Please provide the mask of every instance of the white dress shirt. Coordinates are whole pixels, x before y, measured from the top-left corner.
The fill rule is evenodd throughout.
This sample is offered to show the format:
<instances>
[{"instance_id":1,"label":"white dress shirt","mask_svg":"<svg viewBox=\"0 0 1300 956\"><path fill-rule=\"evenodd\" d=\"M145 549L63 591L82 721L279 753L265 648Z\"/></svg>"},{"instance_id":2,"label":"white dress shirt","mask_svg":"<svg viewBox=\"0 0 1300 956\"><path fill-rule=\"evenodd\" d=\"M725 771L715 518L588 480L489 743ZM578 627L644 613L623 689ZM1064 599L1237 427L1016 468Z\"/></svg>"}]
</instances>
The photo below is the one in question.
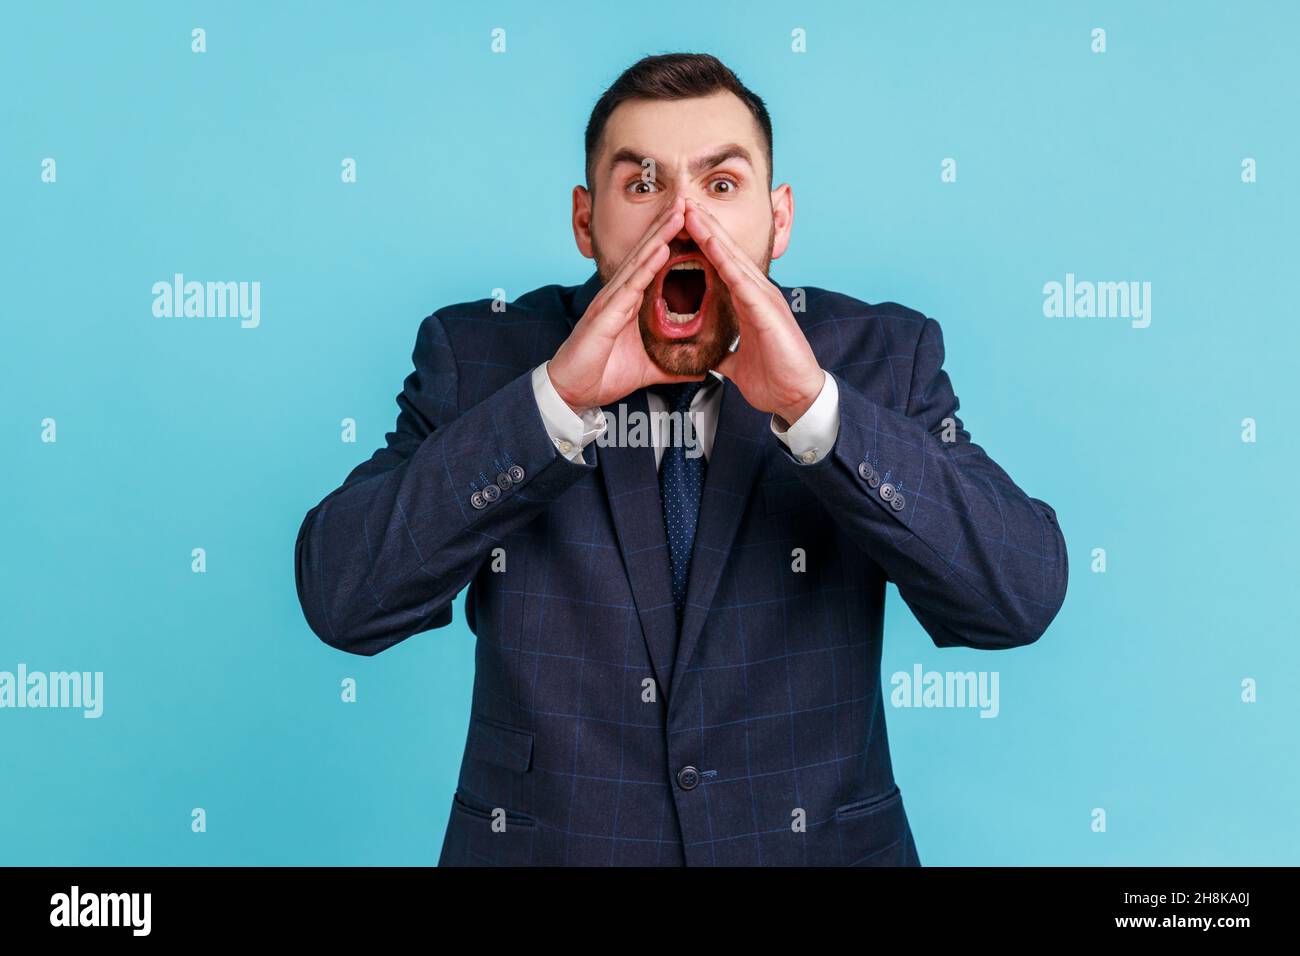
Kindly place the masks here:
<instances>
[{"instance_id":1,"label":"white dress shirt","mask_svg":"<svg viewBox=\"0 0 1300 956\"><path fill-rule=\"evenodd\" d=\"M592 407L577 415L556 391L547 371L549 360L533 369L532 386L546 428L559 452L572 461L585 460L585 447L604 432L608 424L601 407ZM804 415L784 431L778 425L779 417L773 414L769 423L772 433L784 444L799 463L809 465L820 462L833 446L838 433L839 419L838 389L833 376L827 372L822 390ZM708 374L718 380L695 393L690 409L691 421L698 441L707 460L711 453L725 377L711 369ZM665 400L653 390L648 390L647 397L651 437L657 464L661 461L664 442L658 433L663 416L656 413L668 411ZM738 335L730 349L734 351L739 341Z\"/></svg>"}]
</instances>

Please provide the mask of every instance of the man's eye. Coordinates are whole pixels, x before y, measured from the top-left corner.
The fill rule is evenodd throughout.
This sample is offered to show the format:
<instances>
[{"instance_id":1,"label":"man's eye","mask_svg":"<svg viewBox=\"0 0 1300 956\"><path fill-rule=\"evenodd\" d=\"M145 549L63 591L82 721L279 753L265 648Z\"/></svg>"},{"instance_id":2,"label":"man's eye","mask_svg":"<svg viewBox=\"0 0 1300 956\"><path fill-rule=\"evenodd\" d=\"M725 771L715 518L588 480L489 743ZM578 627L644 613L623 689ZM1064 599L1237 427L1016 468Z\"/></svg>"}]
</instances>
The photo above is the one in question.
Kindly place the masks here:
<instances>
[{"instance_id":1,"label":"man's eye","mask_svg":"<svg viewBox=\"0 0 1300 956\"><path fill-rule=\"evenodd\" d=\"M717 187L722 186L726 189L713 189L717 194L726 195L736 192L737 186L735 182L729 179L718 179L711 182L711 187Z\"/></svg>"},{"instance_id":2,"label":"man's eye","mask_svg":"<svg viewBox=\"0 0 1300 956\"><path fill-rule=\"evenodd\" d=\"M629 184L628 191L643 194L650 194L658 190L657 183L645 180L639 179ZM643 190L638 187L647 187Z\"/></svg>"}]
</instances>

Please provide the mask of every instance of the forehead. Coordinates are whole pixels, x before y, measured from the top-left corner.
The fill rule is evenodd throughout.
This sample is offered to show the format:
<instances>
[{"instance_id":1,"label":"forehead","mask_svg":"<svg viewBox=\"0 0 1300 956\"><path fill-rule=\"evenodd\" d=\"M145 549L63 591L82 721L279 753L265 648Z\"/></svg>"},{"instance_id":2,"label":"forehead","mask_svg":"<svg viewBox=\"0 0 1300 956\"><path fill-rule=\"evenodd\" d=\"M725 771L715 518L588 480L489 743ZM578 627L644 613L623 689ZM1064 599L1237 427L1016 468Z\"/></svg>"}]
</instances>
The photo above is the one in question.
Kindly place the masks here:
<instances>
[{"instance_id":1,"label":"forehead","mask_svg":"<svg viewBox=\"0 0 1300 956\"><path fill-rule=\"evenodd\" d=\"M724 143L735 143L745 146L753 157L756 168L761 172L766 155L766 145L757 121L742 101L728 90L706 96L679 100L626 100L610 114L602 137L601 163L615 151L622 148L631 148L653 157L661 164L674 164L707 152Z\"/></svg>"}]
</instances>

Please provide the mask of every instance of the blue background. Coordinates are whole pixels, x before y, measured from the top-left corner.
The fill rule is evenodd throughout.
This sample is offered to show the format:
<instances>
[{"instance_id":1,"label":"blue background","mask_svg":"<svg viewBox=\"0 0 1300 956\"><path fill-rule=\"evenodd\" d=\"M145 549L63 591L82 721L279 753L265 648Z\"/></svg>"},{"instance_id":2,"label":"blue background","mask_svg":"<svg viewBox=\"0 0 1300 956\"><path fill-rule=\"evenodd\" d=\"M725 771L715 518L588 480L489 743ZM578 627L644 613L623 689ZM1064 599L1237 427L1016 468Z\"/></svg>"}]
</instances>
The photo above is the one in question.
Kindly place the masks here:
<instances>
[{"instance_id":1,"label":"blue background","mask_svg":"<svg viewBox=\"0 0 1300 956\"><path fill-rule=\"evenodd\" d=\"M889 710L894 767L925 864L1298 864L1296 529L1295 381L1296 7L1285 4L664 3L639 6L364 4L41 4L7 8L0 30L0 263L3 269L0 669L104 671L106 711L0 710L0 862L11 864L434 864L468 722L474 647L458 597L453 627L414 637L371 659L326 648L305 626L293 587L292 545L303 514L385 441L421 318L441 305L588 277L569 228L570 188L582 178L582 130L597 95L642 54L695 49L716 53L768 102L776 126L776 180L792 183L797 207L792 249L772 269L778 281L903 303L939 319L965 426L1028 493L1055 506L1070 549L1071 583L1064 610L1037 645L1001 653L936 649L891 588L883 670L999 670L1002 714L991 721L970 710ZM261 327L241 330L237 319L154 318L151 285L178 272L197 280L261 281ZM1151 281L1153 320L1044 318L1042 286L1070 272L1082 279ZM342 158L357 158L358 183L340 183ZM343 678L359 681L359 702L339 702ZM490 53L491 28L507 29L507 53ZM357 444L339 441L342 418L358 420ZM44 417L58 419L58 444L40 442ZM808 53L790 52L792 28L808 30ZM942 158L958 159L958 182L940 182ZM207 549L207 574L190 573L193 547ZM1242 184L1240 162L1257 158L1259 182ZM191 833L191 808L207 809L208 832ZM1259 681L1258 703L1240 702L1244 677ZM43 158L57 159L58 183L40 182ZM1108 832L1091 832L1091 808L1106 808ZM1090 30L1107 29L1108 52L1092 53ZM207 53L190 52L194 26L207 29ZM1258 420L1258 443L1241 442L1244 417ZM1106 548L1108 572L1091 573L1092 549Z\"/></svg>"}]
</instances>

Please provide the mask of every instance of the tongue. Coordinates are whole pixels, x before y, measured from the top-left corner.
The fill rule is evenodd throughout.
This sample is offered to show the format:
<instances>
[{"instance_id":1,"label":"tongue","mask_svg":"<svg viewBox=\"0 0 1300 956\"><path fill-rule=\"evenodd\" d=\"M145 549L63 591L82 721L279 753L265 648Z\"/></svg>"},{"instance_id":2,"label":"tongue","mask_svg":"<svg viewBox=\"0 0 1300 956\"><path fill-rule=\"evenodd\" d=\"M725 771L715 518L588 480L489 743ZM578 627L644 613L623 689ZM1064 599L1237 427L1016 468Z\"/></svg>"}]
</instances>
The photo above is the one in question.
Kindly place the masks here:
<instances>
[{"instance_id":1,"label":"tongue","mask_svg":"<svg viewBox=\"0 0 1300 956\"><path fill-rule=\"evenodd\" d=\"M701 303L705 289L705 278L702 270L671 270L665 277L663 288L663 296L669 309L675 313L686 315L696 313Z\"/></svg>"}]
</instances>

